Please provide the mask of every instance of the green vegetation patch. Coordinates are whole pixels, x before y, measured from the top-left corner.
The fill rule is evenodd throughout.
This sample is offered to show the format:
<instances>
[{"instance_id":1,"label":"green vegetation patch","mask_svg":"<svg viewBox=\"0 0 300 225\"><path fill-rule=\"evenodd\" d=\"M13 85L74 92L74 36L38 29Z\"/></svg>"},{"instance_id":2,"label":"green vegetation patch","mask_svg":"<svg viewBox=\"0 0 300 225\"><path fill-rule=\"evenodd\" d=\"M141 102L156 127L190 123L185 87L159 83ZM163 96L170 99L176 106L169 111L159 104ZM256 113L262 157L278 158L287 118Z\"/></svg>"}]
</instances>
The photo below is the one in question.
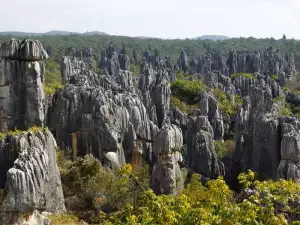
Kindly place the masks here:
<instances>
[{"instance_id":1,"label":"green vegetation patch","mask_svg":"<svg viewBox=\"0 0 300 225\"><path fill-rule=\"evenodd\" d=\"M235 95L235 100L234 102L230 102L227 97L225 93L225 92L220 89L214 89L212 93L214 93L213 94L217 100L218 101L218 105L223 112L226 113L231 116L236 115L238 108L238 106L242 104L243 102L239 95Z\"/></svg>"},{"instance_id":2,"label":"green vegetation patch","mask_svg":"<svg viewBox=\"0 0 300 225\"><path fill-rule=\"evenodd\" d=\"M249 79L254 79L253 75L249 73L237 73L230 75L231 80L232 79L236 79L234 78L242 76Z\"/></svg>"},{"instance_id":3,"label":"green vegetation patch","mask_svg":"<svg viewBox=\"0 0 300 225\"><path fill-rule=\"evenodd\" d=\"M64 87L63 85L57 82L52 82L54 83L46 84L44 86L44 91L47 96L49 96L53 95L56 91L56 90Z\"/></svg>"},{"instance_id":4,"label":"green vegetation patch","mask_svg":"<svg viewBox=\"0 0 300 225\"><path fill-rule=\"evenodd\" d=\"M283 116L291 116L293 113L291 109L291 105L286 102L285 101L284 107L281 107L280 110L280 115Z\"/></svg>"},{"instance_id":5,"label":"green vegetation patch","mask_svg":"<svg viewBox=\"0 0 300 225\"><path fill-rule=\"evenodd\" d=\"M140 73L140 65L131 64L130 67L130 71L131 71L133 76L138 77Z\"/></svg>"},{"instance_id":6,"label":"green vegetation patch","mask_svg":"<svg viewBox=\"0 0 300 225\"><path fill-rule=\"evenodd\" d=\"M0 140L2 140L7 136L15 136L20 135L22 134L30 131L34 133L35 134L42 130L45 135L48 131L48 128L46 127L42 127L34 126L32 127L27 130L22 130L14 129L16 130L6 131L0 132Z\"/></svg>"},{"instance_id":7,"label":"green vegetation patch","mask_svg":"<svg viewBox=\"0 0 300 225\"><path fill-rule=\"evenodd\" d=\"M171 87L172 95L176 97L180 100L185 102L188 104L192 105L198 103L199 99L200 101L200 96L202 91L205 87L205 85L200 81L181 80L177 80L177 81L171 83Z\"/></svg>"},{"instance_id":8,"label":"green vegetation patch","mask_svg":"<svg viewBox=\"0 0 300 225\"><path fill-rule=\"evenodd\" d=\"M190 105L185 103L186 102L182 101L179 99L173 96L171 96L170 105L172 107L176 107L181 111L188 114L199 108L199 105L197 104Z\"/></svg>"},{"instance_id":9,"label":"green vegetation patch","mask_svg":"<svg viewBox=\"0 0 300 225\"><path fill-rule=\"evenodd\" d=\"M52 58L50 57L49 59L45 60L45 82L46 84L50 84L55 82L60 83L62 82L61 75L60 65Z\"/></svg>"},{"instance_id":10,"label":"green vegetation patch","mask_svg":"<svg viewBox=\"0 0 300 225\"><path fill-rule=\"evenodd\" d=\"M233 140L228 140L224 141L214 141L214 145L216 153L219 158L223 158L224 156L228 156L232 155L235 150L235 141Z\"/></svg>"},{"instance_id":11,"label":"green vegetation patch","mask_svg":"<svg viewBox=\"0 0 300 225\"><path fill-rule=\"evenodd\" d=\"M48 218L51 222L52 225L81 225L84 223L81 223L79 218L77 216L70 213L65 213L61 214L57 214L49 215Z\"/></svg>"},{"instance_id":12,"label":"green vegetation patch","mask_svg":"<svg viewBox=\"0 0 300 225\"><path fill-rule=\"evenodd\" d=\"M278 81L278 76L279 75L275 74L271 76L271 79L275 81Z\"/></svg>"},{"instance_id":13,"label":"green vegetation patch","mask_svg":"<svg viewBox=\"0 0 300 225\"><path fill-rule=\"evenodd\" d=\"M293 104L288 103L286 100L284 95L280 95L273 99L273 100L275 103L279 103L281 102L282 104L280 108L280 115L282 116L286 116L297 115L295 116L300 117L300 106L297 106Z\"/></svg>"},{"instance_id":14,"label":"green vegetation patch","mask_svg":"<svg viewBox=\"0 0 300 225\"><path fill-rule=\"evenodd\" d=\"M229 189L222 177L208 181L206 185L202 185L199 174L193 174L190 182L179 196L166 195L156 196L150 189L146 190L139 199L136 209L134 210L131 204L127 206L122 213L107 218L102 224L122 224L126 225L133 224L153 224L162 225L166 224L173 225L208 224L271 224L284 225L288 224L282 212L277 210L276 203L283 203L284 212L289 213L297 213L288 207L290 200L299 198L300 186L290 181L281 180L277 181L267 181L261 182L255 179L256 174L249 170L247 173L240 174L239 179L241 185L245 188L247 187L255 189L254 194L247 199L237 202L235 197L235 193Z\"/></svg>"},{"instance_id":15,"label":"green vegetation patch","mask_svg":"<svg viewBox=\"0 0 300 225\"><path fill-rule=\"evenodd\" d=\"M130 164L126 164L115 171L113 171L102 166L98 159L97 159L91 155L86 155L84 158L80 157L73 161L68 158L68 151L63 151L57 148L57 163L60 171L65 198L65 202L67 209L73 211L76 217L71 216L71 219L77 221L77 217L84 220L90 224L101 224L102 216L97 213L103 210L113 211L115 212L123 209L127 203L133 203L133 190L137 182L144 188L148 188L150 182L149 167L145 165L134 172L132 167ZM137 197L141 195L141 189L139 185L135 193Z\"/></svg>"},{"instance_id":16,"label":"green vegetation patch","mask_svg":"<svg viewBox=\"0 0 300 225\"><path fill-rule=\"evenodd\" d=\"M282 88L283 91L290 91L290 89L289 88L285 86L285 87Z\"/></svg>"},{"instance_id":17,"label":"green vegetation patch","mask_svg":"<svg viewBox=\"0 0 300 225\"><path fill-rule=\"evenodd\" d=\"M53 95L57 89L62 88L63 88L61 77L61 73L59 64L52 58L48 58L50 59L45 60L45 73L44 90L45 94L49 96Z\"/></svg>"}]
</instances>

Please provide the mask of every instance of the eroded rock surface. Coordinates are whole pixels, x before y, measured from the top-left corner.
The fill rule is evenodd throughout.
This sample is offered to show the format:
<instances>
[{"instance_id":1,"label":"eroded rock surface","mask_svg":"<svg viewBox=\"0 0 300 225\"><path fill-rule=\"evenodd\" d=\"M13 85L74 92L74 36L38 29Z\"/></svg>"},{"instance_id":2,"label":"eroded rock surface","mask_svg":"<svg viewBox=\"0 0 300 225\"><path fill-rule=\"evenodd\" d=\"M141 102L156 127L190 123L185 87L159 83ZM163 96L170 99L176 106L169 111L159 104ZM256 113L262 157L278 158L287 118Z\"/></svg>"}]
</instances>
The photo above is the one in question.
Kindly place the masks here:
<instances>
[{"instance_id":1,"label":"eroded rock surface","mask_svg":"<svg viewBox=\"0 0 300 225\"><path fill-rule=\"evenodd\" d=\"M26 40L22 41L13 40L9 43L1 44L0 49L0 131L14 129L12 128L25 129L35 125L43 126L45 118L44 110L45 96L43 89L45 66L41 60L46 59L48 56L43 47L39 41Z\"/></svg>"},{"instance_id":2,"label":"eroded rock surface","mask_svg":"<svg viewBox=\"0 0 300 225\"><path fill-rule=\"evenodd\" d=\"M183 139L181 129L174 125L166 125L159 131L154 141L153 150L157 160L153 168L151 179L151 186L154 192L158 194L175 194L179 192L183 188L184 180L182 171L181 171L179 163L182 162L182 156L180 150L183 144Z\"/></svg>"},{"instance_id":3,"label":"eroded rock surface","mask_svg":"<svg viewBox=\"0 0 300 225\"><path fill-rule=\"evenodd\" d=\"M60 177L56 164L56 155L55 151L56 143L50 131L39 131L38 133L34 134L30 132L14 136L8 136L0 142L0 151L3 161L11 161L10 157L15 158L13 166L6 171L6 175L0 180L5 179L5 189L5 193L2 199L3 201L0 207L0 211L15 212L30 212L36 209L44 211L54 212L65 211L64 200ZM1 167L2 171L8 168Z\"/></svg>"}]
</instances>

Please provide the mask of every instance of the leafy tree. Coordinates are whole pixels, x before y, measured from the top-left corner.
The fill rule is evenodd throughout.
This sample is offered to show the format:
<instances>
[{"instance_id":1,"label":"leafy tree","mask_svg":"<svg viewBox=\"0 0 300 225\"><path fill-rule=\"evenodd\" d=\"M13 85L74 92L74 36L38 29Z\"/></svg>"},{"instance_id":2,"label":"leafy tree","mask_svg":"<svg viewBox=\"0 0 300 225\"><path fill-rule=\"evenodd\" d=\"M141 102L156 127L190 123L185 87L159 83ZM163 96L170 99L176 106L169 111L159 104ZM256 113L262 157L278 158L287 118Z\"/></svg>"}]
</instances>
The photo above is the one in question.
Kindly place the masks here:
<instances>
[{"instance_id":1,"label":"leafy tree","mask_svg":"<svg viewBox=\"0 0 300 225\"><path fill-rule=\"evenodd\" d=\"M178 98L178 99L187 103L188 104L194 104L198 102L200 98L201 93L204 88L204 84L200 81L181 80L177 80L177 81L171 83L171 88L172 94Z\"/></svg>"}]
</instances>

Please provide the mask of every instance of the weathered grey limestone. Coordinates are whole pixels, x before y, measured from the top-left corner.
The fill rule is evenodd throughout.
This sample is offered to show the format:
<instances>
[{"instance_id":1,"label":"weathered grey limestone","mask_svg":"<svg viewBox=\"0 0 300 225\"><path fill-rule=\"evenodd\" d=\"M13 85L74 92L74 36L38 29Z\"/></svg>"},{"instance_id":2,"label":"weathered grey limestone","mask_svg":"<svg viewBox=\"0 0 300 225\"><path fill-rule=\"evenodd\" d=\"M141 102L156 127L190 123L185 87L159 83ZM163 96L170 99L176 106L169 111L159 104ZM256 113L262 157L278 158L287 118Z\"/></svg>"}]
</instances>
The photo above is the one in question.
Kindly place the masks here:
<instances>
[{"instance_id":1,"label":"weathered grey limestone","mask_svg":"<svg viewBox=\"0 0 300 225\"><path fill-rule=\"evenodd\" d=\"M48 58L48 54L47 53L44 49L40 41L36 40L25 39L21 41L15 39L11 39L10 42L2 43L0 46L0 57L6 59L22 61L36 61L43 60Z\"/></svg>"},{"instance_id":2,"label":"weathered grey limestone","mask_svg":"<svg viewBox=\"0 0 300 225\"><path fill-rule=\"evenodd\" d=\"M154 154L156 155L157 161L154 166L151 177L151 186L155 193L160 194L175 194L179 192L183 187L184 181L183 174L178 163L182 161L182 156L180 150L183 144L183 139L181 129L174 125L166 125L159 131L154 141L153 148Z\"/></svg>"},{"instance_id":3,"label":"weathered grey limestone","mask_svg":"<svg viewBox=\"0 0 300 225\"><path fill-rule=\"evenodd\" d=\"M81 72L87 69L85 64L83 61L76 57L68 56L64 56L61 63L61 71L62 79L63 83L67 83L72 75L80 74Z\"/></svg>"},{"instance_id":4,"label":"weathered grey limestone","mask_svg":"<svg viewBox=\"0 0 300 225\"><path fill-rule=\"evenodd\" d=\"M213 139L213 129L208 121L207 117L198 115L196 112L194 116L189 117L186 136L187 154L187 159L188 167L192 169L197 173L199 173L207 177L212 178L216 178L217 176L224 175L224 166L218 159L214 148Z\"/></svg>"},{"instance_id":5,"label":"weathered grey limestone","mask_svg":"<svg viewBox=\"0 0 300 225\"><path fill-rule=\"evenodd\" d=\"M200 106L201 114L202 115L207 117L211 125L214 132L212 137L216 140L222 140L224 136L224 126L222 113L221 109L219 109L217 100L211 95L206 93L204 90L201 94L200 102Z\"/></svg>"},{"instance_id":6,"label":"weathered grey limestone","mask_svg":"<svg viewBox=\"0 0 300 225\"><path fill-rule=\"evenodd\" d=\"M15 136L8 136L0 142L0 153L4 157L3 161L11 161L10 157L16 157L12 167L10 168L1 167L1 169L8 169L6 175L0 179L5 179L5 189L6 193L3 197L3 201L0 207L0 211L9 212L31 212L36 209L43 211L56 212L65 211L64 199L59 172L56 163L56 143L50 131L40 131L35 134L28 132Z\"/></svg>"},{"instance_id":7,"label":"weathered grey limestone","mask_svg":"<svg viewBox=\"0 0 300 225\"><path fill-rule=\"evenodd\" d=\"M299 166L300 158L300 122L297 118L287 117L285 118L280 118L279 120L281 127L281 146L280 144L281 152L280 150L281 159L280 164L278 168L278 177L285 179L291 179L300 184L300 164Z\"/></svg>"},{"instance_id":8,"label":"weathered grey limestone","mask_svg":"<svg viewBox=\"0 0 300 225\"><path fill-rule=\"evenodd\" d=\"M45 119L44 110L45 96L43 86L45 67L43 62L39 61L48 57L41 44L37 41L26 40L22 42L13 40L8 44L2 44L0 48L0 127L0 131L16 128L21 129L26 129L34 125L42 126Z\"/></svg>"},{"instance_id":9,"label":"weathered grey limestone","mask_svg":"<svg viewBox=\"0 0 300 225\"><path fill-rule=\"evenodd\" d=\"M34 210L33 213L28 215L29 216L24 216L24 213L1 213L0 211L0 224L3 225L51 225L51 223L49 219L45 216L40 213L36 210Z\"/></svg>"},{"instance_id":10,"label":"weathered grey limestone","mask_svg":"<svg viewBox=\"0 0 300 225\"><path fill-rule=\"evenodd\" d=\"M164 69L159 69L157 72L153 70L152 66L146 62L144 62L141 67L141 73L139 83L139 94L140 98L143 102L152 121L161 127L163 123L167 118L168 113L171 94L169 75Z\"/></svg>"},{"instance_id":11,"label":"weathered grey limestone","mask_svg":"<svg viewBox=\"0 0 300 225\"><path fill-rule=\"evenodd\" d=\"M147 160L149 160L151 148L147 143L152 142L156 128L150 120L145 107L138 97L134 92L131 73L127 71L120 71L115 75L99 75L89 71L85 71L84 73L72 76L69 82L64 89L59 91L54 95L52 105L49 111L49 128L55 133L56 139L62 149L72 148L72 133L76 134L78 145L78 153L80 156L91 153L104 163L113 167L118 167L129 161L132 155L135 141L140 141L145 142L140 150Z\"/></svg>"},{"instance_id":12,"label":"weathered grey limestone","mask_svg":"<svg viewBox=\"0 0 300 225\"><path fill-rule=\"evenodd\" d=\"M238 113L236 123L236 150L233 159L234 161L232 171L233 174L238 173L238 168L251 169L259 173L262 177L269 178L277 178L277 170L280 158L279 159L278 134L278 123L277 118L279 114L279 110L277 106L273 104L271 89L268 86L254 87L250 91L250 103L246 98L243 106Z\"/></svg>"}]
</instances>

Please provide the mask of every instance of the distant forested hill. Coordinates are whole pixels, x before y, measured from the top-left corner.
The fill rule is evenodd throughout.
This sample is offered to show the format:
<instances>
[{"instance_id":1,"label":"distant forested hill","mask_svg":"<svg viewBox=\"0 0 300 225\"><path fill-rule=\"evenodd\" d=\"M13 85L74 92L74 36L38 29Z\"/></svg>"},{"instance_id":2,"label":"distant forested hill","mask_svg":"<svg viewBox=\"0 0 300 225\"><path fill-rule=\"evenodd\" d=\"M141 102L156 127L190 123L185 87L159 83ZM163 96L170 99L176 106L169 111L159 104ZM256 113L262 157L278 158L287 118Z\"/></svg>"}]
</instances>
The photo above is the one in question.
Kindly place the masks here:
<instances>
[{"instance_id":1,"label":"distant forested hill","mask_svg":"<svg viewBox=\"0 0 300 225\"><path fill-rule=\"evenodd\" d=\"M194 39L201 40L213 40L215 41L220 40L224 40L229 39L229 37L222 35L203 35L198 37L197 37Z\"/></svg>"},{"instance_id":2,"label":"distant forested hill","mask_svg":"<svg viewBox=\"0 0 300 225\"><path fill-rule=\"evenodd\" d=\"M47 36L64 35L78 34L85 35L108 35L107 33L98 31L89 31L82 33L73 32L65 31L55 30L53 30L48 32L42 33L25 32L13 31L8 31L0 32L0 35L6 35L21 36Z\"/></svg>"}]
</instances>

